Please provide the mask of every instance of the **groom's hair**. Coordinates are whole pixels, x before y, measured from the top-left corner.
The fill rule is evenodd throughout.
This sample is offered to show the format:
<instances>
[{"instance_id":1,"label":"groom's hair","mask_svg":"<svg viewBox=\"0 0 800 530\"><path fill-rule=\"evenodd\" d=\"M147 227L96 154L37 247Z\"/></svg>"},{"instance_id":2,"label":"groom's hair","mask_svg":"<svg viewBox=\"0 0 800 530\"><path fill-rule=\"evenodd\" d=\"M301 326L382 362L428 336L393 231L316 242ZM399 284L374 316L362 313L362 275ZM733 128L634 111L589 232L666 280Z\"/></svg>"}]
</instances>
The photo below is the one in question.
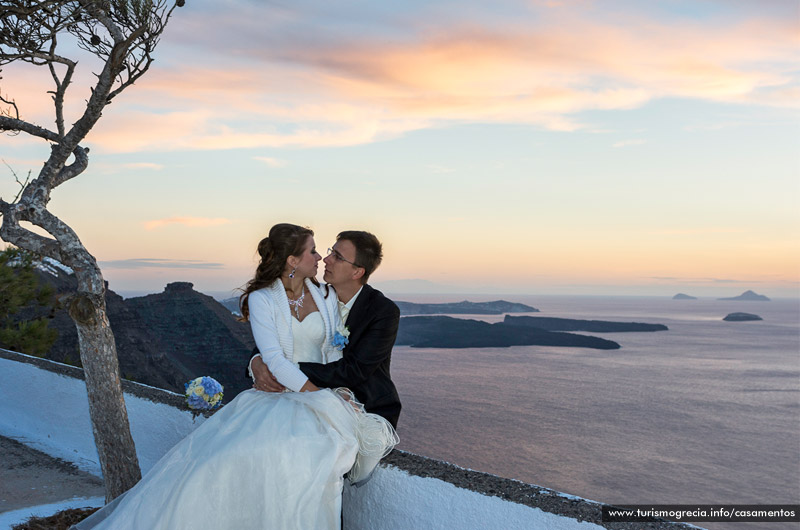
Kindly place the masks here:
<instances>
[{"instance_id":1,"label":"groom's hair","mask_svg":"<svg viewBox=\"0 0 800 530\"><path fill-rule=\"evenodd\" d=\"M371 233L364 231L349 230L338 233L337 240L348 240L356 247L356 256L355 261L358 266L364 268L365 272L361 279L361 284L366 284L370 275L377 269L381 262L383 257L381 244L377 237Z\"/></svg>"}]
</instances>

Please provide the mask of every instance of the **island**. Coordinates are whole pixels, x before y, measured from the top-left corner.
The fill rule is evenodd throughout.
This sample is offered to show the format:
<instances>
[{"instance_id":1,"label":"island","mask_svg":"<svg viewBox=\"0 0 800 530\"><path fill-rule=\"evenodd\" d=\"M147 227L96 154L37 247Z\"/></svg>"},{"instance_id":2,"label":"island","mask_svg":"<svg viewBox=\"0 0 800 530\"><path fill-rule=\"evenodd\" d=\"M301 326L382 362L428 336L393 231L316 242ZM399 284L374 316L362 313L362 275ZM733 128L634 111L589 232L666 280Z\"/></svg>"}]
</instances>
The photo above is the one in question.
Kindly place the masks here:
<instances>
[{"instance_id":1,"label":"island","mask_svg":"<svg viewBox=\"0 0 800 530\"><path fill-rule=\"evenodd\" d=\"M571 333L560 333L537 328L528 328L520 326L510 326L502 322L491 324L483 321L441 316L421 316L417 317L401 317L395 346L410 346L414 348L504 348L510 346L571 346L581 348L592 348L602 350L615 350L620 348L619 344L613 341L590 336Z\"/></svg>"},{"instance_id":2,"label":"island","mask_svg":"<svg viewBox=\"0 0 800 530\"><path fill-rule=\"evenodd\" d=\"M720 298L717 300L736 301L771 301L767 296L761 295L756 293L751 290L747 290L739 296L726 298Z\"/></svg>"},{"instance_id":3,"label":"island","mask_svg":"<svg viewBox=\"0 0 800 530\"><path fill-rule=\"evenodd\" d=\"M722 319L725 321L737 322L748 321L759 321L764 319L757 315L748 313L740 312L735 312L729 314Z\"/></svg>"},{"instance_id":4,"label":"island","mask_svg":"<svg viewBox=\"0 0 800 530\"><path fill-rule=\"evenodd\" d=\"M458 318L447 316L403 316L400 320L398 335L395 344L421 348L474 348L503 347L527 345L581 347L599 349L619 349L620 345L616 342L599 337L570 333L576 331L599 332L649 332L669 330L667 326L659 324L632 322L619 322L532 316L516 316L506 315L502 322L492 323L476 320Z\"/></svg>"},{"instance_id":5,"label":"island","mask_svg":"<svg viewBox=\"0 0 800 530\"><path fill-rule=\"evenodd\" d=\"M512 316L506 315L503 322L508 325L531 327L551 331L576 331L601 332L645 332L664 331L669 329L666 325L634 322L620 322L593 320L585 320L549 317L521 316Z\"/></svg>"},{"instance_id":6,"label":"island","mask_svg":"<svg viewBox=\"0 0 800 530\"><path fill-rule=\"evenodd\" d=\"M607 350L620 348L619 343L596 337L569 333L555 332L533 327L506 324L502 322L492 324L482 321L442 316L410 316L400 318L399 330L395 344L421 348L481 348L519 346L528 345L581 347Z\"/></svg>"},{"instance_id":7,"label":"island","mask_svg":"<svg viewBox=\"0 0 800 530\"><path fill-rule=\"evenodd\" d=\"M402 315L430 315L453 314L496 315L507 313L517 313L540 312L537 308L523 304L510 302L503 300L484 302L472 302L464 300L460 302L446 303L417 303L401 301L395 301Z\"/></svg>"},{"instance_id":8,"label":"island","mask_svg":"<svg viewBox=\"0 0 800 530\"><path fill-rule=\"evenodd\" d=\"M691 296L683 293L679 293L672 297L673 300L697 300L697 297Z\"/></svg>"}]
</instances>

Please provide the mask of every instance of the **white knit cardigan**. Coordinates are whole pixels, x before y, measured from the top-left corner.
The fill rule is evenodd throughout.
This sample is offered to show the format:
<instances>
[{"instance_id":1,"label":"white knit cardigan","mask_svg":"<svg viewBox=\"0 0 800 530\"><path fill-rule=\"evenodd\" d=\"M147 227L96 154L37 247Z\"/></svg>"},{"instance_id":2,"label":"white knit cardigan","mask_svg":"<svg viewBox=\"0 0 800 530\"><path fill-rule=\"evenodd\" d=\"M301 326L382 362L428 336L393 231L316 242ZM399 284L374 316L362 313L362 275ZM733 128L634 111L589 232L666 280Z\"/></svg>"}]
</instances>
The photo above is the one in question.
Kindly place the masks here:
<instances>
[{"instance_id":1,"label":"white knit cardigan","mask_svg":"<svg viewBox=\"0 0 800 530\"><path fill-rule=\"evenodd\" d=\"M284 287L279 278L272 285L250 293L248 299L249 319L254 338L262 358L278 381L287 388L293 391L299 391L308 379L292 361L293 353L292 317ZM342 355L340 350L333 346L334 333L342 328L337 296L331 287L326 299L322 288L318 287L306 278L305 284L315 303L324 322L325 336L322 346L322 363L328 363L340 359Z\"/></svg>"}]
</instances>

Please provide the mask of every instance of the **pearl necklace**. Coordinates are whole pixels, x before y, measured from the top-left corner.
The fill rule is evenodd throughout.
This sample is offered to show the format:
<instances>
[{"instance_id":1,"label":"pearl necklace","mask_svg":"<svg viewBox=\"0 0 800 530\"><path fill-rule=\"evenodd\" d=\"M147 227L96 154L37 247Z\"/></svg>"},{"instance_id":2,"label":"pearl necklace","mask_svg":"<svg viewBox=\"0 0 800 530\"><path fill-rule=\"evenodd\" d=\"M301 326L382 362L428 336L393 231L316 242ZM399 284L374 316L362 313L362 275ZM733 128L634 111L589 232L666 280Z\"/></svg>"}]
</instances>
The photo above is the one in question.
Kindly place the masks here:
<instances>
[{"instance_id":1,"label":"pearl necklace","mask_svg":"<svg viewBox=\"0 0 800 530\"><path fill-rule=\"evenodd\" d=\"M304 299L305 295L305 287L304 285L301 294L296 300L292 299L287 296L290 308L294 308L294 310L298 320L300 319L299 311L303 306Z\"/></svg>"}]
</instances>

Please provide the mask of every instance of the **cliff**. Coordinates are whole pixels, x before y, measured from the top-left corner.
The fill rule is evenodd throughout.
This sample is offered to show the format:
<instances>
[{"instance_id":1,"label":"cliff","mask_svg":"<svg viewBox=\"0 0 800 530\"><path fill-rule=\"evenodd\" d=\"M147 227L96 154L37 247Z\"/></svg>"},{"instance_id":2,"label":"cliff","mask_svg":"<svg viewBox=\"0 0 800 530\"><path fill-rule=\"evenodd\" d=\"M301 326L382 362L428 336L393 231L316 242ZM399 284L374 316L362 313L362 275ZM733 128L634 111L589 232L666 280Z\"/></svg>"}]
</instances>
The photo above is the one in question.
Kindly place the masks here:
<instances>
[{"instance_id":1,"label":"cliff","mask_svg":"<svg viewBox=\"0 0 800 530\"><path fill-rule=\"evenodd\" d=\"M183 377L161 347L155 345L153 335L140 318L119 295L107 289L106 294L107 316L114 332L121 377L176 391L183 389ZM80 357L76 327L65 307L58 304L53 308L32 306L20 312L16 318L20 321L47 315L50 319L49 326L58 332L57 339L45 357L58 362L80 366ZM61 270L41 270L36 273L41 282L50 283L56 290L56 296L60 297L75 292L77 283L75 277Z\"/></svg>"},{"instance_id":2,"label":"cliff","mask_svg":"<svg viewBox=\"0 0 800 530\"><path fill-rule=\"evenodd\" d=\"M497 315L507 313L540 312L535 308L524 304L508 302L503 300L484 302L472 302L466 301L450 303L416 303L401 301L395 302L401 312L401 315L428 315L451 314Z\"/></svg>"},{"instance_id":3,"label":"cliff","mask_svg":"<svg viewBox=\"0 0 800 530\"><path fill-rule=\"evenodd\" d=\"M462 319L444 316L415 316L401 318L396 344L422 348L466 348L503 347L523 345L566 346L602 349L619 349L620 345L615 342L596 337L567 333L555 332L533 327L506 324L502 322L492 324L481 321Z\"/></svg>"},{"instance_id":4,"label":"cliff","mask_svg":"<svg viewBox=\"0 0 800 530\"><path fill-rule=\"evenodd\" d=\"M138 321L148 329L155 346L169 358L181 383L178 391L183 392L183 384L190 379L203 375L212 375L225 387L226 401L252 385L243 375L246 364L255 345L249 324L237 321L230 311L211 297L193 290L191 282L176 282L167 285L164 292L125 300L127 307L138 316Z\"/></svg>"},{"instance_id":5,"label":"cliff","mask_svg":"<svg viewBox=\"0 0 800 530\"><path fill-rule=\"evenodd\" d=\"M111 290L106 290L107 313L115 338L121 374L123 378L182 393L185 382L198 376L211 375L224 385L226 402L251 385L244 375L244 368L255 345L248 324L238 322L231 312L212 298L193 290L191 282L176 282L166 286L164 292L125 300ZM34 315L49 315L50 326L58 331L58 337L46 358L67 364L81 365L75 326L64 307L51 308L30 307L17 316L22 321ZM63 271L41 270L38 274L41 281L52 284L61 296L75 291L76 284L74 276Z\"/></svg>"},{"instance_id":6,"label":"cliff","mask_svg":"<svg viewBox=\"0 0 800 530\"><path fill-rule=\"evenodd\" d=\"M184 382L202 375L212 375L224 385L226 401L252 385L243 373L254 344L248 324L237 321L230 308L194 290L191 283L177 282L167 285L163 293L125 299L108 289L106 295L108 314L116 340L121 373L124 378L182 393ZM602 349L619 349L618 342L568 331L606 332L667 330L666 326L658 324L626 323L539 317L506 315L503 322L494 323L443 316L405 316L401 318L396 344L422 348L477 348L525 345L560 346ZM535 307L500 300L478 303L466 301L446 304L419 304L398 301L401 311L416 313L497 314L512 312L539 312ZM47 358L68 364L80 364L75 326L63 308L52 310L51 325L59 331L59 337ZM61 270L41 271L41 278L55 286L60 294L75 290L75 277ZM238 299L227 299L228 306L238 307ZM48 309L30 308L31 313Z\"/></svg>"}]
</instances>

